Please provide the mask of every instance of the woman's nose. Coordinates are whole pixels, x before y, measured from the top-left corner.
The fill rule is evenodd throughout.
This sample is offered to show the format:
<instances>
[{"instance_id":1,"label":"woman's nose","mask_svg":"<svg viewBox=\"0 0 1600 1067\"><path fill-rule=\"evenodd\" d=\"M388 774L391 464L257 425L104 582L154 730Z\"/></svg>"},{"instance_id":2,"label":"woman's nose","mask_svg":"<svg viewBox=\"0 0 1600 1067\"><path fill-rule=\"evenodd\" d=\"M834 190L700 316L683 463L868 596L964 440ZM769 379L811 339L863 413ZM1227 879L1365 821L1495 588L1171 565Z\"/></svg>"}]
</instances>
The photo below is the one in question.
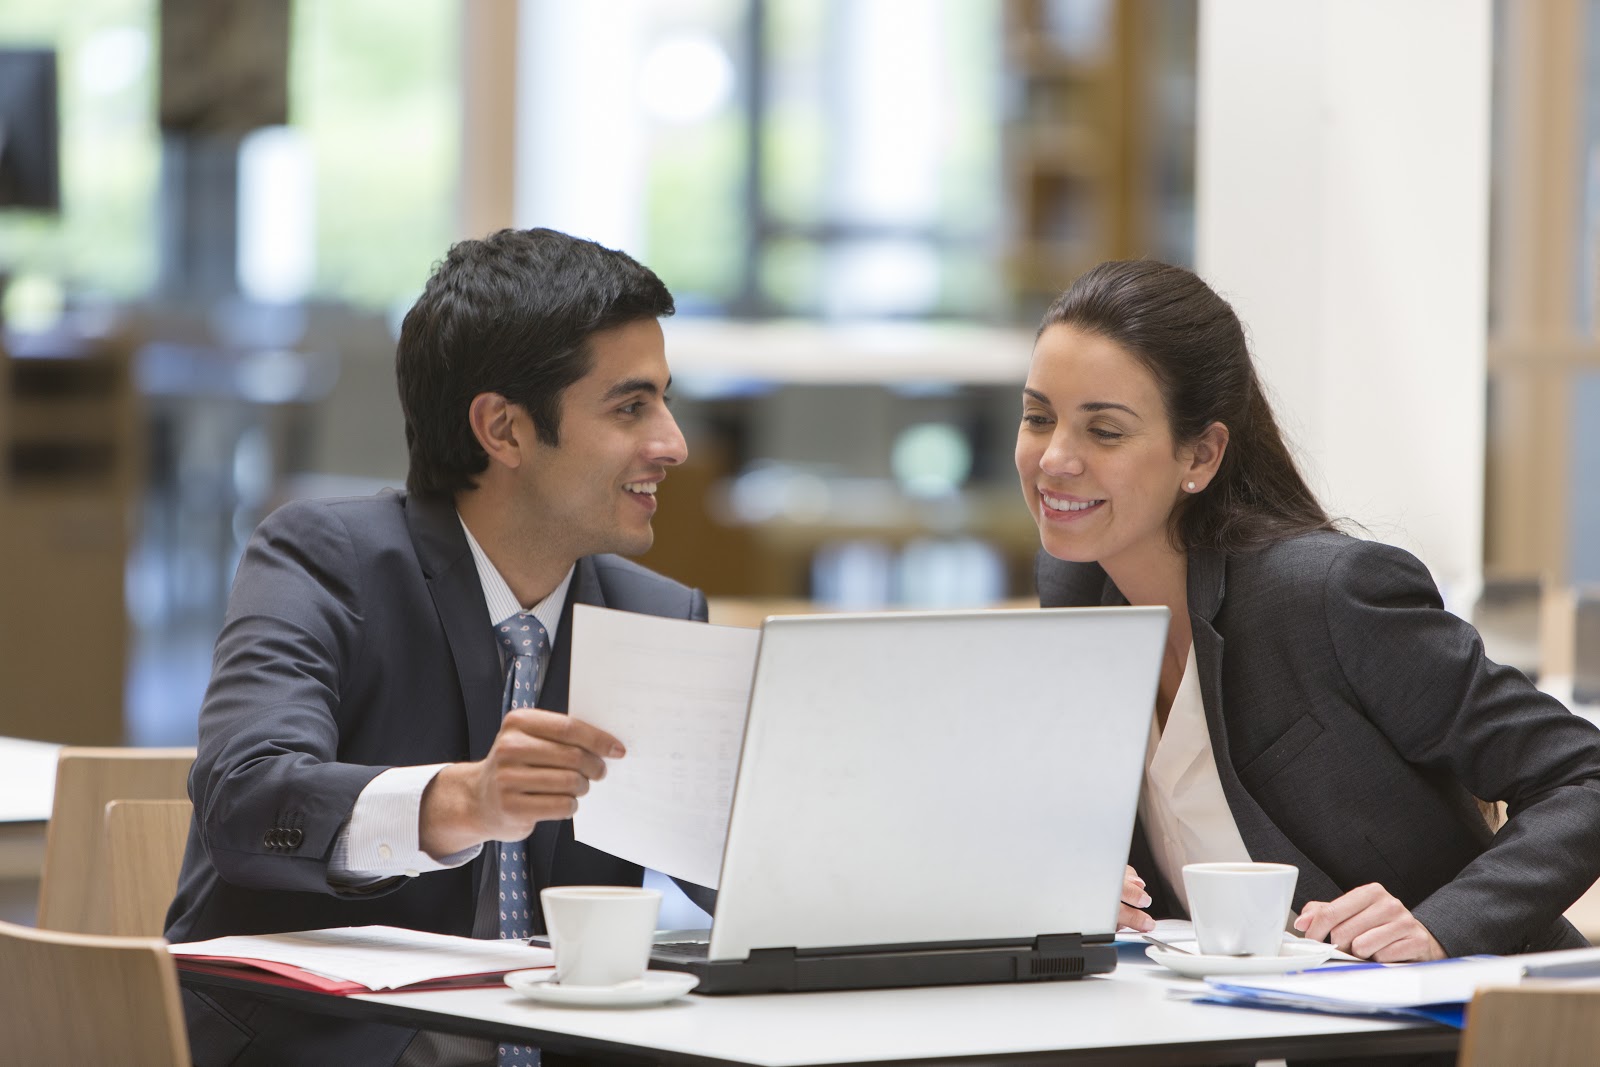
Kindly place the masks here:
<instances>
[{"instance_id":1,"label":"woman's nose","mask_svg":"<svg viewBox=\"0 0 1600 1067\"><path fill-rule=\"evenodd\" d=\"M1069 439L1063 436L1054 437L1041 457L1041 468L1046 473L1063 476L1077 476L1083 473L1084 465L1080 455Z\"/></svg>"}]
</instances>

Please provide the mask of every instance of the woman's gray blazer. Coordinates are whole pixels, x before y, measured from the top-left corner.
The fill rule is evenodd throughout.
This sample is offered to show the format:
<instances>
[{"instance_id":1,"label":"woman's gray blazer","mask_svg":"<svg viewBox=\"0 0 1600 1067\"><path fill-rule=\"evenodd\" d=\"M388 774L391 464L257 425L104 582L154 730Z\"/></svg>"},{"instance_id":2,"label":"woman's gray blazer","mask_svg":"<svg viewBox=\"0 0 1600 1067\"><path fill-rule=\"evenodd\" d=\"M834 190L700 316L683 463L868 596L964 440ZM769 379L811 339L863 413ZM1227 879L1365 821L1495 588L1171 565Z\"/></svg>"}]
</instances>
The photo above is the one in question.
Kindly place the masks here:
<instances>
[{"instance_id":1,"label":"woman's gray blazer","mask_svg":"<svg viewBox=\"0 0 1600 1067\"><path fill-rule=\"evenodd\" d=\"M1586 944L1560 914L1600 876L1600 731L1533 687L1518 670L1488 661L1474 627L1445 610L1426 568L1404 550L1333 533L1314 533L1225 557L1214 550L1189 554L1188 599L1200 687L1224 793L1252 859L1295 864L1301 872L1293 906L1332 898L1366 883L1379 882L1404 903L1451 955L1532 951ZM1041 602L1046 607L1126 603L1099 565L1062 562L1041 553L1035 570ZM1132 856L1160 904L1162 887L1140 828L1136 830ZM1507 802L1510 822L1491 836L1473 797Z\"/></svg>"}]
</instances>

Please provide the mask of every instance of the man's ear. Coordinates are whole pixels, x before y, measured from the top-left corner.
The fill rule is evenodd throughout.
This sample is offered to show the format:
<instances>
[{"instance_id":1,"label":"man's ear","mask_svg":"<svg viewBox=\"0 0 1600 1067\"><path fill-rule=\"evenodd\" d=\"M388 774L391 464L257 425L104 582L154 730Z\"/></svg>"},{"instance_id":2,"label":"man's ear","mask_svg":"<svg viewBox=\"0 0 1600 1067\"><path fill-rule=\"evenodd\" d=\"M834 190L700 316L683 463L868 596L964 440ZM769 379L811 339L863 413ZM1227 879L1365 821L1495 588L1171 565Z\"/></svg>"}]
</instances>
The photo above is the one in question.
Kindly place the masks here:
<instances>
[{"instance_id":1,"label":"man's ear","mask_svg":"<svg viewBox=\"0 0 1600 1067\"><path fill-rule=\"evenodd\" d=\"M513 469L519 467L524 457L523 450L532 431L531 425L519 419L522 409L498 393L486 392L475 395L469 406L469 423L476 440L492 462Z\"/></svg>"},{"instance_id":2,"label":"man's ear","mask_svg":"<svg viewBox=\"0 0 1600 1067\"><path fill-rule=\"evenodd\" d=\"M1185 488L1192 492L1203 491L1215 476L1224 456L1231 436L1227 427L1223 422L1212 422L1201 433L1187 448L1187 467L1184 475Z\"/></svg>"}]
</instances>

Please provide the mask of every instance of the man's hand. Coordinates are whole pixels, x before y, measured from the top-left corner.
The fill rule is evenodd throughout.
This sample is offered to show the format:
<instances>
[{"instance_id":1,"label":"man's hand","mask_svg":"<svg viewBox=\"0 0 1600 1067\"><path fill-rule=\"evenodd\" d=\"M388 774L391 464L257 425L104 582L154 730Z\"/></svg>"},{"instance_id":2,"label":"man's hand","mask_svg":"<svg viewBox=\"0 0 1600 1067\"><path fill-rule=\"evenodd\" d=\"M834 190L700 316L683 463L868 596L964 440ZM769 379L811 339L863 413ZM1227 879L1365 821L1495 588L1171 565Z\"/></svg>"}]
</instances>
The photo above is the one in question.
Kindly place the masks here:
<instances>
[{"instance_id":1,"label":"man's hand","mask_svg":"<svg viewBox=\"0 0 1600 1067\"><path fill-rule=\"evenodd\" d=\"M1152 899L1145 889L1146 883L1131 866L1126 866L1118 918L1119 927L1127 927L1139 932L1149 932L1155 929L1154 921L1140 909L1150 906Z\"/></svg>"},{"instance_id":2,"label":"man's hand","mask_svg":"<svg viewBox=\"0 0 1600 1067\"><path fill-rule=\"evenodd\" d=\"M605 776L605 758L619 758L626 753L620 742L609 733L563 714L528 708L508 712L487 756L481 761L448 765L438 772L424 791L419 816L419 844L437 860L488 840L519 840L528 836L537 822L570 818L577 809L577 799L588 791L590 782Z\"/></svg>"},{"instance_id":3,"label":"man's hand","mask_svg":"<svg viewBox=\"0 0 1600 1067\"><path fill-rule=\"evenodd\" d=\"M1377 882L1353 889L1331 902L1309 902L1295 919L1294 927L1313 941L1327 940L1339 949L1360 957L1386 963L1444 959L1444 949L1402 903Z\"/></svg>"}]
</instances>

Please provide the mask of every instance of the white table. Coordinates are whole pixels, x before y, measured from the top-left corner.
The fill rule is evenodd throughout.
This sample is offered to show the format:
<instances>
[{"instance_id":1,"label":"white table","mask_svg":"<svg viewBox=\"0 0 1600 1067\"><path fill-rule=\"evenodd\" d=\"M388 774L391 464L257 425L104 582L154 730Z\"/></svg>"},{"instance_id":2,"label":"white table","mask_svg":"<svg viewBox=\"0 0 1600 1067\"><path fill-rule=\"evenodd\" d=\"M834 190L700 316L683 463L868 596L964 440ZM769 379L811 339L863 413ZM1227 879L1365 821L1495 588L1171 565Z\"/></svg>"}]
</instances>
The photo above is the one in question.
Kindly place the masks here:
<instances>
[{"instance_id":1,"label":"white table","mask_svg":"<svg viewBox=\"0 0 1600 1067\"><path fill-rule=\"evenodd\" d=\"M46 827L52 810L57 758L61 745L0 736L0 880L36 879L42 867Z\"/></svg>"},{"instance_id":2,"label":"white table","mask_svg":"<svg viewBox=\"0 0 1600 1067\"><path fill-rule=\"evenodd\" d=\"M1125 950L1112 976L1045 983L726 997L689 996L661 1007L616 1011L554 1008L523 999L507 989L375 994L346 998L276 990L261 991L323 1012L528 1042L549 1050L624 1061L757 1064L778 1067L824 1064L991 1060L1003 1056L1013 1063L1126 1064L1222 1064L1288 1056L1365 1056L1454 1051L1459 1034L1441 1026L1202 1005L1172 998L1170 990L1195 990L1199 983L1175 977ZM221 984L241 989L238 980L202 980L184 974L185 984Z\"/></svg>"}]
</instances>

